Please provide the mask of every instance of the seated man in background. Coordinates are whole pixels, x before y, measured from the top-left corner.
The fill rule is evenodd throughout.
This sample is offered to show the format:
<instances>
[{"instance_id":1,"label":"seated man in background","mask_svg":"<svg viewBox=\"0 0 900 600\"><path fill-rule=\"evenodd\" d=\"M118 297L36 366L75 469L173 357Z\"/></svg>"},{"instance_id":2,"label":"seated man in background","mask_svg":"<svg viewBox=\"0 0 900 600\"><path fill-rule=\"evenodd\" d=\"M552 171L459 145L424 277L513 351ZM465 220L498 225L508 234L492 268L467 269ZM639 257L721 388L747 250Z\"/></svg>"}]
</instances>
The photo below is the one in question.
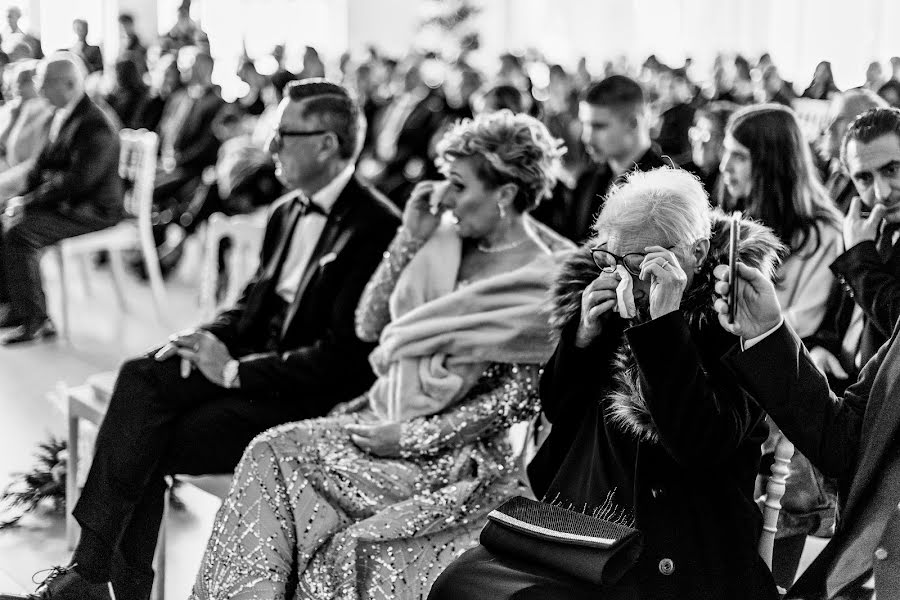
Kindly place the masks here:
<instances>
[{"instance_id":1,"label":"seated man in background","mask_svg":"<svg viewBox=\"0 0 900 600\"><path fill-rule=\"evenodd\" d=\"M247 445L257 434L275 425L325 415L331 408L364 392L375 379L367 357L376 344L361 341L355 333L354 312L362 292L400 223L399 214L388 200L354 177L359 142L358 107L343 87L320 79L292 83L280 107L278 125L270 144L280 178L291 191L275 204L264 236L259 269L234 307L201 327L177 334L159 351L125 362L120 370L105 418L98 434L92 464L80 499L72 511L83 530L69 567L58 569L38 592L36 597L57 600L110 599L109 586L118 600L147 600L153 583L152 563L162 516L167 474L231 473Z\"/></svg>"},{"instance_id":2,"label":"seated man in background","mask_svg":"<svg viewBox=\"0 0 900 600\"><path fill-rule=\"evenodd\" d=\"M225 103L211 80L214 64L212 57L205 53L185 49L179 55L178 61L185 87L175 92L166 103L158 129L160 136L160 168L157 172L153 201L155 210L160 213L155 232L160 250L160 259L165 271L170 270L180 257L181 244L184 238L184 228L193 224L194 216L189 210L192 194L200 182L204 169L215 164L220 143L213 130L213 122ZM166 230L170 227L176 228L171 232Z\"/></svg>"},{"instance_id":3,"label":"seated man in background","mask_svg":"<svg viewBox=\"0 0 900 600\"><path fill-rule=\"evenodd\" d=\"M6 345L55 336L56 332L47 314L46 302L41 284L39 262L41 249L67 238L106 228L122 218L122 183L118 173L119 155L119 134L102 112L84 93L84 69L77 57L65 52L52 56L40 71L41 93L56 110L50 125L49 140L27 176L23 195L9 201L7 211L9 221L0 241L0 252L5 270L0 269L0 303L6 305L0 327L18 327L1 341Z\"/></svg>"},{"instance_id":4,"label":"seated man in background","mask_svg":"<svg viewBox=\"0 0 900 600\"><path fill-rule=\"evenodd\" d=\"M7 200L22 193L26 182L26 177L46 143L53 110L47 99L39 94L35 82L37 61L22 61L14 66L9 82L11 101L7 102L0 111L0 166L0 207L4 206Z\"/></svg>"},{"instance_id":5,"label":"seated man in background","mask_svg":"<svg viewBox=\"0 0 900 600\"><path fill-rule=\"evenodd\" d=\"M104 67L102 53L99 46L89 44L87 40L88 30L88 22L82 19L75 19L72 24L73 30L77 38L77 40L70 50L74 54L82 60L89 74L97 72L102 72Z\"/></svg>"},{"instance_id":6,"label":"seated man in background","mask_svg":"<svg viewBox=\"0 0 900 600\"><path fill-rule=\"evenodd\" d=\"M816 144L816 149L820 158L829 168L825 184L829 194L837 207L846 215L852 199L856 194L856 190L840 158L841 141L853 120L862 113L873 108L888 107L887 102L870 90L858 88L838 94L830 102L827 124Z\"/></svg>"},{"instance_id":7,"label":"seated man in background","mask_svg":"<svg viewBox=\"0 0 900 600\"><path fill-rule=\"evenodd\" d=\"M858 116L847 129L841 144L841 161L858 195L850 201L843 228L844 251L830 266L840 284L839 297L834 299L818 336L823 347L828 349L829 356L813 354L814 361L826 375L842 380L854 380L859 371L891 336L900 315L900 110L891 108L873 108ZM832 389L839 383L832 380Z\"/></svg>"},{"instance_id":8,"label":"seated man in background","mask_svg":"<svg viewBox=\"0 0 900 600\"><path fill-rule=\"evenodd\" d=\"M579 244L590 236L592 225L603 204L603 199L615 181L631 170L647 171L668 164L651 147L649 115L643 90L638 83L622 75L613 75L600 82L592 83L583 94L579 109L579 118L582 124L582 140L593 163L578 177L574 191L563 209L564 215L551 221L563 235Z\"/></svg>"}]
</instances>

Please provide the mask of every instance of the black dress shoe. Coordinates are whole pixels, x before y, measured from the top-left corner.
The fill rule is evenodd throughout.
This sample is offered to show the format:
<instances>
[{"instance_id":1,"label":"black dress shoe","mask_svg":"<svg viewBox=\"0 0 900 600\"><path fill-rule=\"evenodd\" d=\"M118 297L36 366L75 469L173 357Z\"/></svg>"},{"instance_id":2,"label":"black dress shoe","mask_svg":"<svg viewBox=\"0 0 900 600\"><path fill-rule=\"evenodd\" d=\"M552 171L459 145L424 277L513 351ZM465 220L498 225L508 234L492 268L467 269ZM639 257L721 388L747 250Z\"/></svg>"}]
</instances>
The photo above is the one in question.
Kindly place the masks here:
<instances>
[{"instance_id":1,"label":"black dress shoe","mask_svg":"<svg viewBox=\"0 0 900 600\"><path fill-rule=\"evenodd\" d=\"M74 570L74 565L67 567L53 567L47 576L34 593L27 596L7 595L0 595L0 600L112 600L108 583L93 583L84 578Z\"/></svg>"},{"instance_id":2,"label":"black dress shoe","mask_svg":"<svg viewBox=\"0 0 900 600\"><path fill-rule=\"evenodd\" d=\"M4 345L13 345L45 338L52 338L57 336L57 332L51 320L48 318L41 321L37 321L23 324L9 334L0 341Z\"/></svg>"}]
</instances>

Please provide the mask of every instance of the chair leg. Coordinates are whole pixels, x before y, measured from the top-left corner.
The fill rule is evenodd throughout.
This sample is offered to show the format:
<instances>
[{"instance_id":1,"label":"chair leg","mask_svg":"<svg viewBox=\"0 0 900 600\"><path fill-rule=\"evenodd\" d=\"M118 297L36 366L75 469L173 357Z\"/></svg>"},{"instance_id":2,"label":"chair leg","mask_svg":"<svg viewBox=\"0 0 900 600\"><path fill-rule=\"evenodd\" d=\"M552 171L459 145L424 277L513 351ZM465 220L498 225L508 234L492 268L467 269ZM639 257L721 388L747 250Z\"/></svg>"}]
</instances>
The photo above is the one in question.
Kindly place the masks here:
<instances>
[{"instance_id":1,"label":"chair leg","mask_svg":"<svg viewBox=\"0 0 900 600\"><path fill-rule=\"evenodd\" d=\"M158 258L155 249L151 252L144 248L142 248L146 268L153 298L154 306L158 320L164 325L167 321L165 312L166 304L166 293Z\"/></svg>"},{"instance_id":2,"label":"chair leg","mask_svg":"<svg viewBox=\"0 0 900 600\"><path fill-rule=\"evenodd\" d=\"M90 266L89 262L93 255L82 253L78 255L77 260L81 274L83 288L86 296L92 296L92 290L90 274Z\"/></svg>"},{"instance_id":3,"label":"chair leg","mask_svg":"<svg viewBox=\"0 0 900 600\"><path fill-rule=\"evenodd\" d=\"M64 338L69 339L70 335L68 313L68 306L69 302L68 293L66 271L66 259L61 247L57 245L55 249L57 255L58 267L59 268L61 319L61 331Z\"/></svg>"},{"instance_id":4,"label":"chair leg","mask_svg":"<svg viewBox=\"0 0 900 600\"><path fill-rule=\"evenodd\" d=\"M168 485L165 491L163 513L158 538L156 552L154 559L154 567L155 575L153 587L151 594L151 600L164 600L165 591L166 545L166 528L171 497L171 485Z\"/></svg>"},{"instance_id":5,"label":"chair leg","mask_svg":"<svg viewBox=\"0 0 900 600\"><path fill-rule=\"evenodd\" d=\"M128 307L124 291L125 271L123 256L120 250L109 250L109 257L110 271L114 289L119 305L123 312L128 312Z\"/></svg>"},{"instance_id":6,"label":"chair leg","mask_svg":"<svg viewBox=\"0 0 900 600\"><path fill-rule=\"evenodd\" d=\"M65 399L68 409L68 452L66 482L66 537L68 549L73 550L78 540L80 528L72 513L79 497L78 478L79 456L79 417L73 414L71 399L64 384L59 384L58 389Z\"/></svg>"}]
</instances>

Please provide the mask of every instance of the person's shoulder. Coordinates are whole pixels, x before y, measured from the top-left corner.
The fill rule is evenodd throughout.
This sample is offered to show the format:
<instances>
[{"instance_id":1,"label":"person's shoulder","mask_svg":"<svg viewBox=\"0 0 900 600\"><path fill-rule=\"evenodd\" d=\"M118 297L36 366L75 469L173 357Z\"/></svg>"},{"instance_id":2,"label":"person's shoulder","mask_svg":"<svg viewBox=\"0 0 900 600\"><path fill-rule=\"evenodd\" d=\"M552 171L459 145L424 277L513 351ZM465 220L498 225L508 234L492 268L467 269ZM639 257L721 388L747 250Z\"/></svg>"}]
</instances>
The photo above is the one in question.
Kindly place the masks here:
<instances>
[{"instance_id":1,"label":"person's shoulder","mask_svg":"<svg viewBox=\"0 0 900 600\"><path fill-rule=\"evenodd\" d=\"M361 180L355 174L348 182L344 192L353 195L353 201L364 215L391 223L399 223L400 217L400 212L396 205L370 184Z\"/></svg>"}]
</instances>

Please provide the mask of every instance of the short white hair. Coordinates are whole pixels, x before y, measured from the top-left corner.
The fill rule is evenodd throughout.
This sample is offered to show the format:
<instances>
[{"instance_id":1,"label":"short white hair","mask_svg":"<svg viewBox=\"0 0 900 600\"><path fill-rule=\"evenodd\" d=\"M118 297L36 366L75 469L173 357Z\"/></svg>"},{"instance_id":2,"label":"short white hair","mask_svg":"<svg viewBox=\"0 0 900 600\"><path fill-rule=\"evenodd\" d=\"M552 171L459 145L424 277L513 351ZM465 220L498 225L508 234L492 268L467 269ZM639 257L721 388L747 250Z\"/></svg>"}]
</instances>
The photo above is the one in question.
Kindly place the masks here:
<instances>
[{"instance_id":1,"label":"short white hair","mask_svg":"<svg viewBox=\"0 0 900 600\"><path fill-rule=\"evenodd\" d=\"M684 170L670 167L662 167L646 172L635 171L629 174L623 182L614 186L608 194L603 208L594 225L598 237L607 238L614 232L620 238L626 238L651 228L663 235L669 244L693 243L701 239L709 238L711 234L711 209L708 196L698 178Z\"/></svg>"}]
</instances>

